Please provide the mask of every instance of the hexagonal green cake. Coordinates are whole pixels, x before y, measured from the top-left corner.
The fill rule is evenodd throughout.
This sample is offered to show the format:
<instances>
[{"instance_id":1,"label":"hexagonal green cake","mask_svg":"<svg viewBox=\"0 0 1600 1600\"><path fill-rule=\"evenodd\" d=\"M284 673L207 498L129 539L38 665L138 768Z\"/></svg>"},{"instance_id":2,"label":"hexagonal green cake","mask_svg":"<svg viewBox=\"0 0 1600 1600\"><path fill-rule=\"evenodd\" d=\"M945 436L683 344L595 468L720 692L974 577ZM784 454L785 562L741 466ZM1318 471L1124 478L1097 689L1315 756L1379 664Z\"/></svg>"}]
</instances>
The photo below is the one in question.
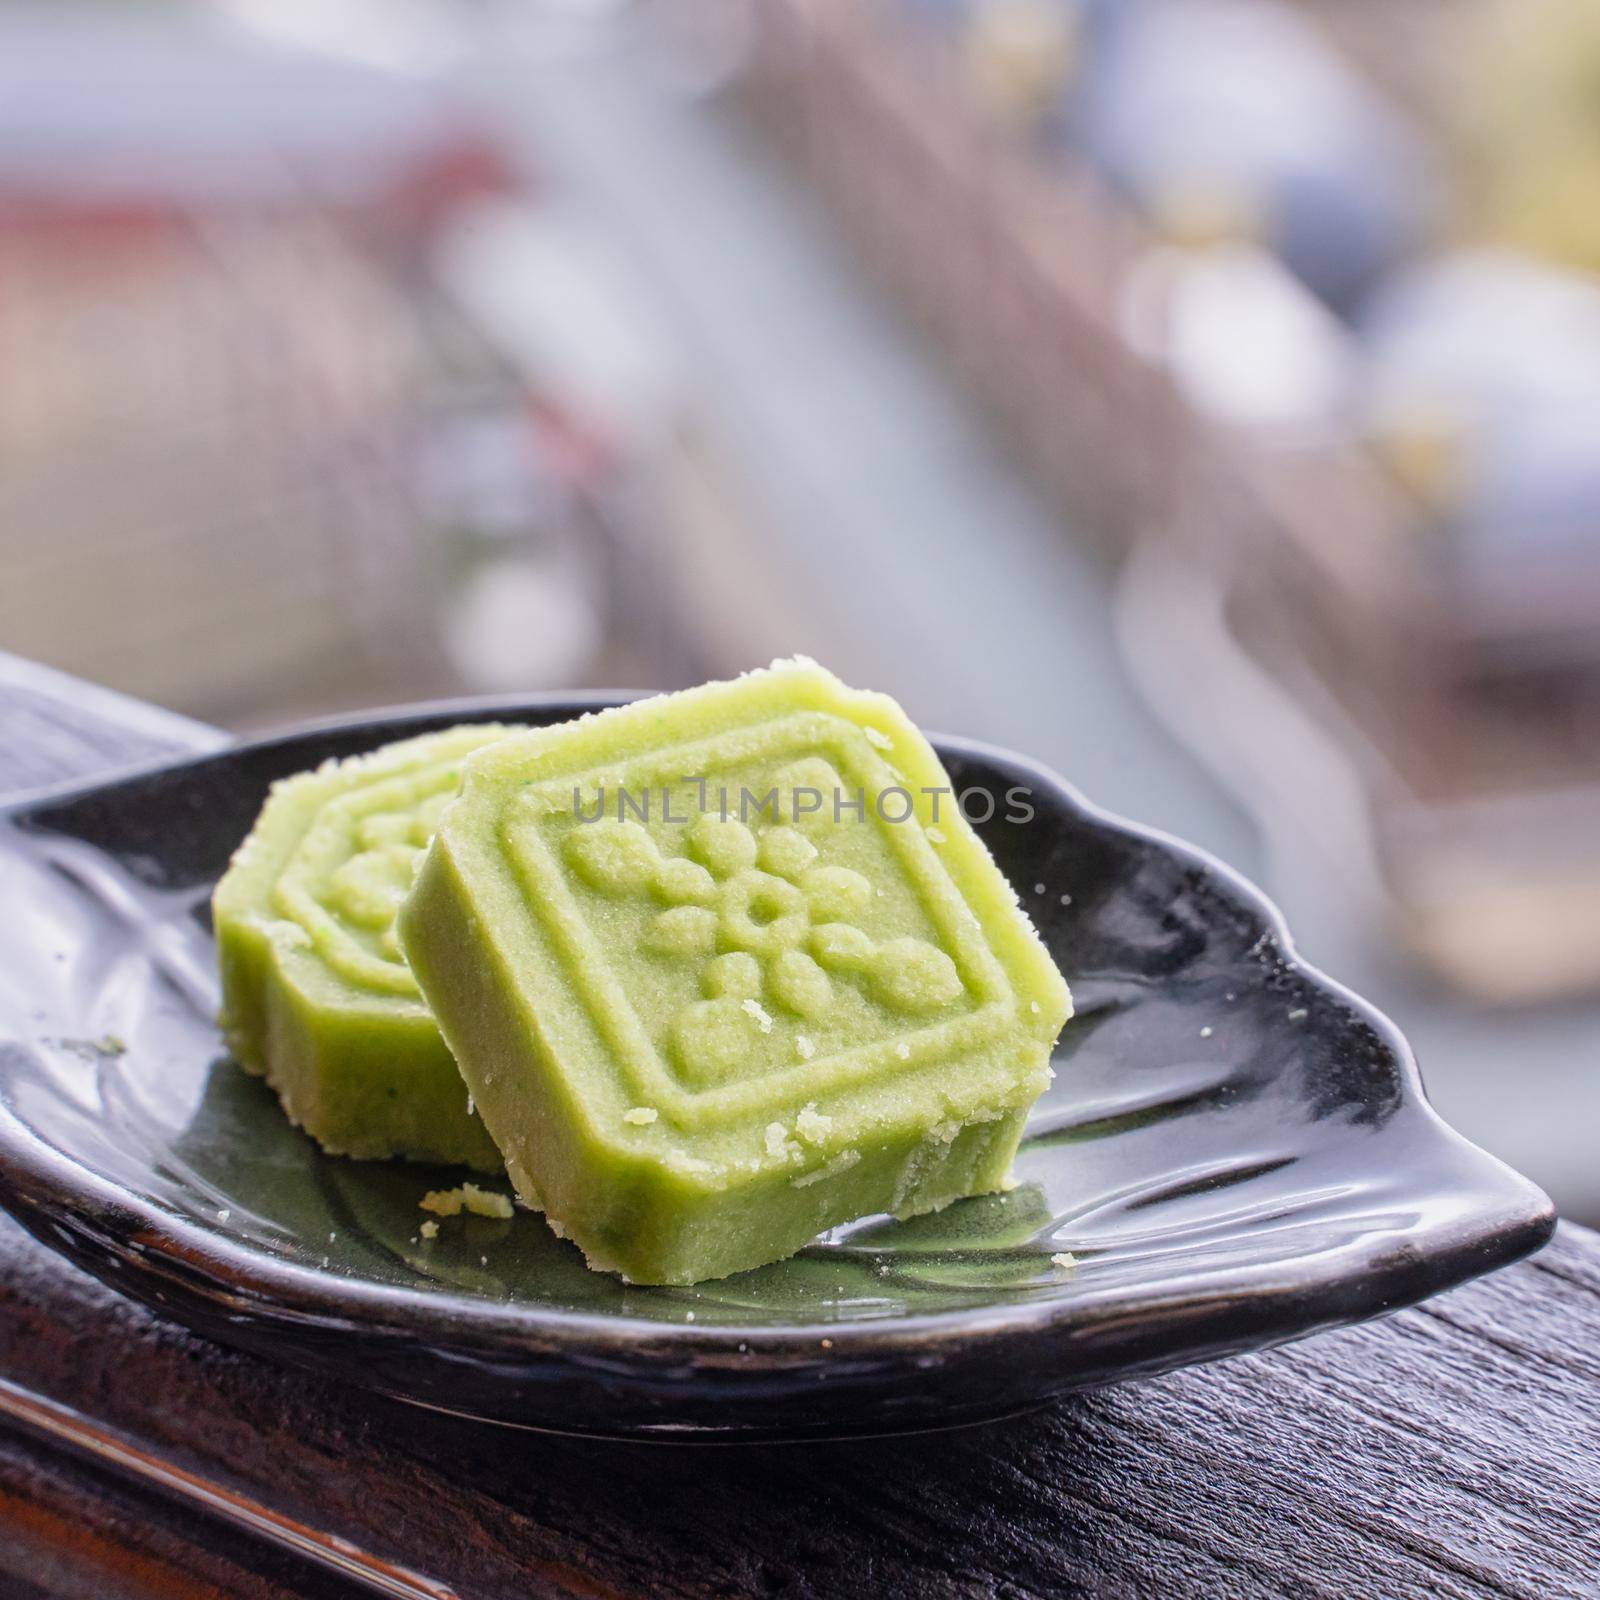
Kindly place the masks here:
<instances>
[{"instance_id":1,"label":"hexagonal green cake","mask_svg":"<svg viewBox=\"0 0 1600 1600\"><path fill-rule=\"evenodd\" d=\"M1071 1008L1066 985L986 850L962 817L934 751L891 699L852 691L811 663L795 663L513 736L470 758L460 798L445 811L399 922L401 943L521 1195L582 1248L591 1264L643 1282L692 1283L787 1256L827 1227L873 1212L912 1214L1005 1186L1027 1110L1049 1080L1050 1049Z\"/></svg>"},{"instance_id":2,"label":"hexagonal green cake","mask_svg":"<svg viewBox=\"0 0 1600 1600\"><path fill-rule=\"evenodd\" d=\"M363 1157L400 1156L501 1170L500 1153L470 1106L468 1092L396 941L395 918L441 809L456 794L464 756L507 734L502 726L464 726L408 740L278 782L214 894L213 908L223 988L223 1027L232 1051L248 1070L267 1076L291 1118L332 1153Z\"/></svg>"}]
</instances>

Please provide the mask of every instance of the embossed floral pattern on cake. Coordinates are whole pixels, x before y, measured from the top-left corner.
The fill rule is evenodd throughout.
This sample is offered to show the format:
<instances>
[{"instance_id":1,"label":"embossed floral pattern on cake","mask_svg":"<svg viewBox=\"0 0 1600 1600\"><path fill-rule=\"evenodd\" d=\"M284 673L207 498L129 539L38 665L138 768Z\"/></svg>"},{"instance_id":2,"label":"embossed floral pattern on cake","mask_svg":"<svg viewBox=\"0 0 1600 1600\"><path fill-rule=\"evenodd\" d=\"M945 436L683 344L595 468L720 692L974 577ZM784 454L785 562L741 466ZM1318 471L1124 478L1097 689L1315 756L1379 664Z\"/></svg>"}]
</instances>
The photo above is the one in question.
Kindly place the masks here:
<instances>
[{"instance_id":1,"label":"embossed floral pattern on cake","mask_svg":"<svg viewBox=\"0 0 1600 1600\"><path fill-rule=\"evenodd\" d=\"M1069 1006L1065 985L954 796L951 779L921 733L887 697L853 691L812 663L792 662L730 682L652 698L509 738L473 757L400 915L400 941L524 1200L542 1210L599 1266L650 1283L696 1283L778 1259L842 1220L884 1211L907 1216L1004 1187L1027 1111L1049 1079L1049 1051Z\"/></svg>"},{"instance_id":2,"label":"embossed floral pattern on cake","mask_svg":"<svg viewBox=\"0 0 1600 1600\"><path fill-rule=\"evenodd\" d=\"M436 1027L398 943L395 920L442 814L457 794L466 757L512 731L496 725L462 725L398 742L279 781L218 886L212 903L223 991L222 1022L231 1050L248 1069L266 1075L292 1117L331 1151L362 1156L404 1155L426 1160L461 1161L491 1172L504 1164L472 1108L450 1052Z\"/></svg>"},{"instance_id":3,"label":"embossed floral pattern on cake","mask_svg":"<svg viewBox=\"0 0 1600 1600\"><path fill-rule=\"evenodd\" d=\"M412 781L409 794L426 794L413 811L385 810L347 819L354 851L328 877L316 896L350 936L365 944L395 970L395 984L409 993L418 992L396 942L395 919L400 905L411 886L424 851L433 834L441 810L453 797L460 768L453 764L422 774ZM342 806L348 813L351 803L335 800L328 813ZM437 786L429 795L427 786Z\"/></svg>"},{"instance_id":4,"label":"embossed floral pattern on cake","mask_svg":"<svg viewBox=\"0 0 1600 1600\"><path fill-rule=\"evenodd\" d=\"M927 939L902 932L868 931L887 919L877 908L884 891L867 872L830 859L829 845L844 840L843 829L825 817L803 828L783 821L748 822L707 812L693 821L665 850L640 822L608 818L577 828L565 840L568 867L587 887L608 898L646 907L638 944L649 957L692 972L701 996L673 1008L663 1039L674 1068L689 1086L711 1087L743 1072L775 1032L785 1035L795 1058L808 1059L819 1050L818 1035L840 1044L838 1023L843 1002L853 997L856 1017L843 1025L844 1035L859 1035L862 1005L885 1025L903 1025L939 1013L964 996L962 978L949 954Z\"/></svg>"}]
</instances>

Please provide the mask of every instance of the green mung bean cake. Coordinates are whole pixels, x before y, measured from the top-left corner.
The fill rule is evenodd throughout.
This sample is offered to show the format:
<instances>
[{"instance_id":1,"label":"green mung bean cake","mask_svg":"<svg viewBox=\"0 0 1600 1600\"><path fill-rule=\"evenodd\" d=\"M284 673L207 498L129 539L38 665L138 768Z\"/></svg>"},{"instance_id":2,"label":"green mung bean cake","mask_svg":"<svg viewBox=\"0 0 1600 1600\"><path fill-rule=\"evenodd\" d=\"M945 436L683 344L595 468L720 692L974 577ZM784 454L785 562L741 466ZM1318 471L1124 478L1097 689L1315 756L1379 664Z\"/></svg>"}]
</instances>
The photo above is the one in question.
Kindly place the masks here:
<instances>
[{"instance_id":1,"label":"green mung bean cake","mask_svg":"<svg viewBox=\"0 0 1600 1600\"><path fill-rule=\"evenodd\" d=\"M962 816L934 750L891 698L851 690L814 663L796 662L511 736L471 756L399 918L399 940L521 1196L581 1247L591 1265L646 1283L690 1284L784 1258L833 1225L878 1211L908 1216L1005 1187L1028 1109L1049 1081L1051 1048L1071 1008L1066 984L989 854Z\"/></svg>"},{"instance_id":2,"label":"green mung bean cake","mask_svg":"<svg viewBox=\"0 0 1600 1600\"><path fill-rule=\"evenodd\" d=\"M406 740L276 782L254 827L215 890L213 909L222 981L224 1033L238 1062L269 1080L289 1116L331 1153L368 1158L399 1156L499 1171L503 1164L399 947L394 922L441 809L457 791L464 757L508 733L499 726L463 726Z\"/></svg>"}]
</instances>

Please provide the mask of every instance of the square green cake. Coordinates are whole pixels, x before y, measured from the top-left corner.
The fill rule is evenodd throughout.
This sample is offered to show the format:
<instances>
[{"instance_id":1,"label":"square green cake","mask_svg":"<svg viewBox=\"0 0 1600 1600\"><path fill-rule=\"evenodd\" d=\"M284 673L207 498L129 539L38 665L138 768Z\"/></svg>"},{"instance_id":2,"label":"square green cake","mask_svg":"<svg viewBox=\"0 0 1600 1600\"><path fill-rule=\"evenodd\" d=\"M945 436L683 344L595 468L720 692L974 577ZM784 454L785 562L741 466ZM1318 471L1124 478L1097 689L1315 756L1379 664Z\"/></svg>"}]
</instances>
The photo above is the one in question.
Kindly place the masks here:
<instances>
[{"instance_id":1,"label":"square green cake","mask_svg":"<svg viewBox=\"0 0 1600 1600\"><path fill-rule=\"evenodd\" d=\"M1071 1008L1066 985L990 855L964 819L933 749L890 698L852 691L818 666L799 662L508 737L468 759L460 797L445 810L399 921L400 942L521 1196L581 1247L591 1264L641 1282L690 1283L780 1259L836 1224L877 1211L908 1215L1004 1187L1028 1109L1049 1081L1051 1048Z\"/></svg>"},{"instance_id":2,"label":"square green cake","mask_svg":"<svg viewBox=\"0 0 1600 1600\"><path fill-rule=\"evenodd\" d=\"M400 1156L499 1171L503 1165L396 941L395 919L441 810L459 786L463 757L508 733L501 726L463 726L407 740L279 781L213 894L213 911L223 991L223 1028L233 1054L248 1070L266 1076L290 1117L331 1153L370 1158Z\"/></svg>"}]
</instances>

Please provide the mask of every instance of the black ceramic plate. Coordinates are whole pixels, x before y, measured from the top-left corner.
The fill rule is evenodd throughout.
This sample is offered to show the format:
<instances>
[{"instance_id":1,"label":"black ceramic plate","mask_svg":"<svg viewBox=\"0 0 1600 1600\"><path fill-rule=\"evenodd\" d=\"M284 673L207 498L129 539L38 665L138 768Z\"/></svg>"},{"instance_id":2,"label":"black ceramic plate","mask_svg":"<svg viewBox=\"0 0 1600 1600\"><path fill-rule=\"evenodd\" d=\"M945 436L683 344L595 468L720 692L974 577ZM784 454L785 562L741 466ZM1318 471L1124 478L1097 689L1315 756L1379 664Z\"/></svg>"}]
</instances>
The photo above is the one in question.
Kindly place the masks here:
<instances>
[{"instance_id":1,"label":"black ceramic plate","mask_svg":"<svg viewBox=\"0 0 1600 1600\"><path fill-rule=\"evenodd\" d=\"M535 1215L477 1219L419 1246L417 1198L451 1177L437 1170L327 1158L285 1121L271 1093L225 1058L217 1032L207 896L275 777L412 732L477 716L553 722L601 702L544 700L525 706L459 706L312 729L0 811L0 1198L38 1236L111 1284L222 1341L330 1372L404 1400L503 1422L614 1436L799 1437L925 1429L1015 1413L1067 1390L1251 1349L1386 1312L1526 1254L1550 1236L1553 1212L1541 1192L1445 1127L1427 1104L1407 1046L1383 1017L1297 960L1274 908L1230 871L1183 845L1096 812L1050 774L1017 757L955 740L939 744L959 788L1032 789L1036 819L981 830L1071 979L1078 1011L1057 1048L1058 1081L1034 1115L1013 1191L902 1224L878 1217L839 1230L790 1261L691 1290L630 1287L589 1270Z\"/></svg>"}]
</instances>

